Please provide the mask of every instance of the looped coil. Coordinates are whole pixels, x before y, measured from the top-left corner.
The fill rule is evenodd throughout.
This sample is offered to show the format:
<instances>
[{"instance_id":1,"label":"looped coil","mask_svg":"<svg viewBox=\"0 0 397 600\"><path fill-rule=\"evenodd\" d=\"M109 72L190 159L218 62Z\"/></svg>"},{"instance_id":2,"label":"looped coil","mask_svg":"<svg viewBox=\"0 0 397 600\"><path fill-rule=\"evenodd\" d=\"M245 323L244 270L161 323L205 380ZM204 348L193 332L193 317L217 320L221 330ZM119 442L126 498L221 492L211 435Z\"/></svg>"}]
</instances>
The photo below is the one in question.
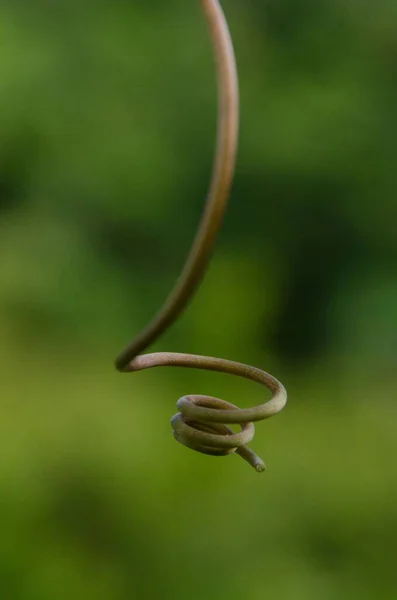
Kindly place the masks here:
<instances>
[{"instance_id":1,"label":"looped coil","mask_svg":"<svg viewBox=\"0 0 397 600\"><path fill-rule=\"evenodd\" d=\"M285 405L287 398L283 385L272 376L261 369L240 363L223 359L189 354L160 352L142 355L134 359L125 370L136 371L159 366L172 366L205 369L231 374L246 378L265 385L272 393L273 397L265 403L252 408L242 409L224 400L206 395L192 395L184 396L178 400L177 405L179 412L172 417L171 422L175 439L187 447L203 454L222 456L236 452L259 472L266 468L264 463L246 444L253 439L255 431L253 422L268 418L279 412ZM242 432L236 433L225 424L239 424Z\"/></svg>"}]
</instances>

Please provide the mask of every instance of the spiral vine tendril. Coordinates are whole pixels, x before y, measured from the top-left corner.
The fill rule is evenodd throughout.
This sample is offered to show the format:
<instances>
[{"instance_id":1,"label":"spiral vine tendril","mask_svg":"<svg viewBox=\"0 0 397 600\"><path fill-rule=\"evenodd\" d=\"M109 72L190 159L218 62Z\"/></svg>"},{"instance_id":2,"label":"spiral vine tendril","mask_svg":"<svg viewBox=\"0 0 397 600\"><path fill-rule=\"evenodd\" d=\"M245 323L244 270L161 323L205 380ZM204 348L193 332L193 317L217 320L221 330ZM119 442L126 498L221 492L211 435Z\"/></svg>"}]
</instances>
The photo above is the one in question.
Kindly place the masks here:
<instances>
[{"instance_id":1,"label":"spiral vine tendril","mask_svg":"<svg viewBox=\"0 0 397 600\"><path fill-rule=\"evenodd\" d=\"M234 172L238 133L238 85L236 64L229 29L218 0L200 0L210 32L217 71L219 101L217 142L212 179L203 214L194 242L184 268L175 287L163 306L152 321L116 358L116 368L123 372L132 372L160 366L184 367L216 371L241 377L263 384L272 394L272 398L263 404L252 408L242 409L224 400L210 396L190 395L180 398L177 403L178 412L171 420L174 436L179 442L192 449L205 454L221 456L236 452L259 472L265 469L264 463L247 445L254 437L254 422L268 418L279 412L285 405L287 398L283 385L271 375L256 367L224 359L191 354L162 352L140 354L149 346L181 315L201 281L210 259L226 207ZM236 433L227 424L238 424L242 430Z\"/></svg>"}]
</instances>

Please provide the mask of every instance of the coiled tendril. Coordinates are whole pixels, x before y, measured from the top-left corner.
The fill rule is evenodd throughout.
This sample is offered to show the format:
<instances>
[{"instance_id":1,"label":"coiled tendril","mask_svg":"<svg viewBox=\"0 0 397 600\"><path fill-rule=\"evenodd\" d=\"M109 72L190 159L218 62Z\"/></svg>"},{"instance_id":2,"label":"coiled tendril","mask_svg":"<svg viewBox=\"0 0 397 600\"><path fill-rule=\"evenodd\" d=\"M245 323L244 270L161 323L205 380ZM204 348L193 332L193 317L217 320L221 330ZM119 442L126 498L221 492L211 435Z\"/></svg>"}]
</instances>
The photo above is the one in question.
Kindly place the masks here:
<instances>
[{"instance_id":1,"label":"coiled tendril","mask_svg":"<svg viewBox=\"0 0 397 600\"><path fill-rule=\"evenodd\" d=\"M132 372L159 366L174 366L217 371L246 378L262 384L272 392L272 399L259 406L242 410L228 402L211 396L191 395L180 398L177 403L178 412L171 420L175 438L184 445L201 453L213 455L224 455L236 452L258 471L266 469L263 462L247 445L254 436L254 422L274 415L284 407L287 397L283 385L272 376L259 368L224 359L190 354L160 352L141 355L142 351L154 342L182 313L198 286L209 262L226 207L234 171L238 132L238 88L237 73L233 48L228 26L218 0L200 0L209 28L217 70L219 102L217 144L212 179L203 215L192 247L184 268L175 287L163 306L153 320L116 358L116 368L123 372ZM241 426L241 432L236 433L226 424L237 424Z\"/></svg>"}]
</instances>

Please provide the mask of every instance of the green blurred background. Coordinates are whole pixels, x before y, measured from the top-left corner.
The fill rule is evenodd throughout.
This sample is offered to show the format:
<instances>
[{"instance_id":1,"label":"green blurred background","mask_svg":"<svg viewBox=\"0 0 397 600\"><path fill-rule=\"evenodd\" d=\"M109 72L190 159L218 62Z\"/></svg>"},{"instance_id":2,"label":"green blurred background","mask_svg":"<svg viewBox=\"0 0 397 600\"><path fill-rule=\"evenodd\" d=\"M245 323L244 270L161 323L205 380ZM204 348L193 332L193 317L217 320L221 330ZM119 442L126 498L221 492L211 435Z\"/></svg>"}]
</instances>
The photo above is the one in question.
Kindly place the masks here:
<instances>
[{"instance_id":1,"label":"green blurred background","mask_svg":"<svg viewBox=\"0 0 397 600\"><path fill-rule=\"evenodd\" d=\"M321 0L231 0L223 2L234 38L241 83L241 135L236 177L229 209L209 273L187 313L153 348L216 355L262 366L286 385L290 402L279 416L259 424L253 445L270 467L261 477L236 456L217 459L196 454L174 442L169 422L178 397L187 393L210 393L246 407L263 401L260 386L218 375L169 369L120 376L112 367L115 354L155 313L177 276L194 234L209 181L215 134L216 93L210 44L198 1L2 0L0 4L1 73L0 114L0 307L2 382L0 433L0 598L6 600L128 600L132 598L282 600L397 599L397 508L396 421L397 217L397 5L395 1Z\"/></svg>"}]
</instances>

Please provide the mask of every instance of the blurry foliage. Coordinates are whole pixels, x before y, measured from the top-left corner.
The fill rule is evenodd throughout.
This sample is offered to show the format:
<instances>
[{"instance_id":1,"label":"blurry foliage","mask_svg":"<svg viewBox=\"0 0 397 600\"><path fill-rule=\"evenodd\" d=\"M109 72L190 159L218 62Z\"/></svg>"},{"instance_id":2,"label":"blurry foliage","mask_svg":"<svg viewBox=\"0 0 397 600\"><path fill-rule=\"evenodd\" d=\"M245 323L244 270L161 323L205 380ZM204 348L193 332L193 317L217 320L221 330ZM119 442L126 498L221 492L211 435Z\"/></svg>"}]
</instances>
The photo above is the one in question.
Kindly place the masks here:
<instances>
[{"instance_id":1,"label":"blurry foliage","mask_svg":"<svg viewBox=\"0 0 397 600\"><path fill-rule=\"evenodd\" d=\"M123 377L112 372L111 359L121 345L153 315L179 271L199 218L209 179L214 142L216 98L210 50L198 4L175 0L165 2L5 0L0 3L0 140L0 319L3 343L0 351L4 371L1 433L0 596L6 600L129 599L139 595L166 598L329 599L396 599L395 557L397 551L396 406L397 235L397 84L396 1L372 3L354 0L232 0L224 2L235 42L241 83L241 144L230 207L208 277L186 315L157 347L218 355L263 366L286 383L291 400L284 414L257 427L255 445L272 467L261 479L234 457L220 460L199 456L173 443L168 421L179 393L211 391L239 404L261 402L263 393L244 384L209 374L169 371Z\"/></svg>"},{"instance_id":2,"label":"blurry foliage","mask_svg":"<svg viewBox=\"0 0 397 600\"><path fill-rule=\"evenodd\" d=\"M146 294L148 308L142 319L150 315L172 280L189 245L205 194L213 149L215 94L210 53L197 6L187 7L180 1L147 8L126 2L54 5L38 2L2 3L2 46L7 49L2 62L0 189L2 255L14 275L1 279L1 297L27 311L32 303L56 325L51 315L56 309L59 319L75 319L80 328L92 320L111 320L122 330L126 322L126 291L136 306ZM395 105L397 82L392 66L397 50L388 22L394 6L385 2L375 17L352 2L249 2L243 5L236 0L227 6L240 66L242 105L241 147L231 207L219 247L259 265L269 254L276 267L262 276L278 287L280 300L270 331L265 314L261 343L292 362L324 354L333 329L328 313L341 278L369 264L395 264L397 244L394 232L397 145ZM50 261L62 278L62 299L66 310L57 311L57 292L39 284L43 276L58 286L59 279L41 256L57 237ZM80 298L85 295L87 283L98 302L83 314ZM27 267L38 285L28 287L24 281ZM257 279L246 283L254 291ZM25 229L35 229L26 240ZM28 268L23 254L30 253ZM19 264L19 276L12 267Z\"/></svg>"}]
</instances>

